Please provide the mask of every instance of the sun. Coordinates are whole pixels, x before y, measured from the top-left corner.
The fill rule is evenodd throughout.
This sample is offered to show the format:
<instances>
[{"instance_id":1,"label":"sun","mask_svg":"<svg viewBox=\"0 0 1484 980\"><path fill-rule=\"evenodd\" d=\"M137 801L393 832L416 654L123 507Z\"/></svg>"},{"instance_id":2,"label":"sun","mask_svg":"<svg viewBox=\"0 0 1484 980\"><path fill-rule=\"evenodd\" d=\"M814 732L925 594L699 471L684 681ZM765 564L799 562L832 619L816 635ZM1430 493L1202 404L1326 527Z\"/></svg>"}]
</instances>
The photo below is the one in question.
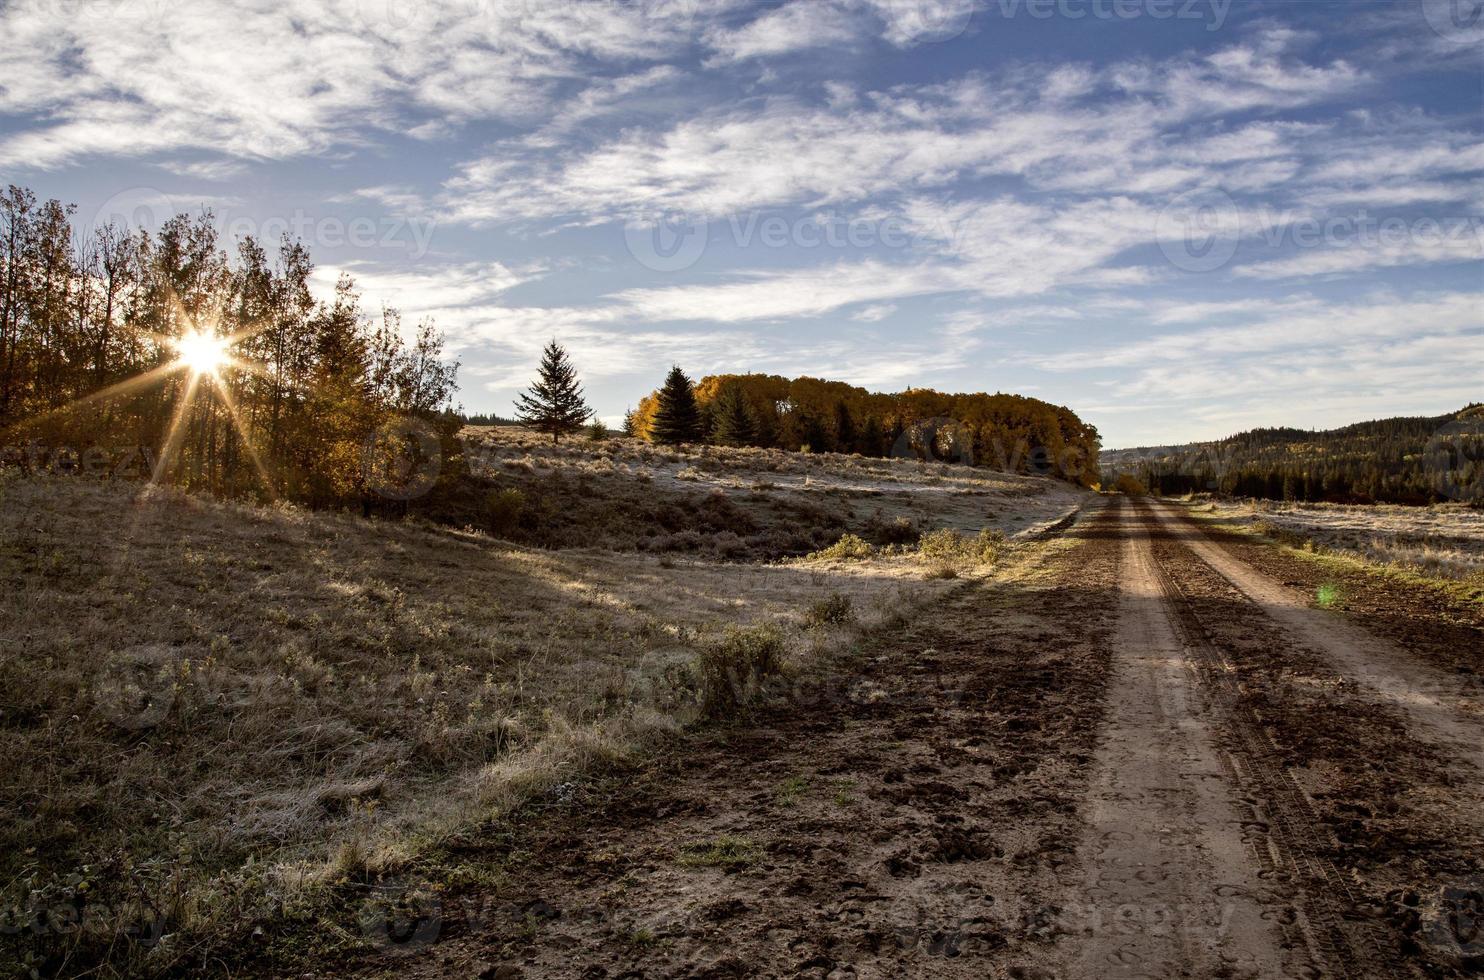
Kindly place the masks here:
<instances>
[{"instance_id":1,"label":"sun","mask_svg":"<svg viewBox=\"0 0 1484 980\"><path fill-rule=\"evenodd\" d=\"M176 342L180 363L188 368L196 375L214 376L227 359L228 340L209 332L197 331L183 335Z\"/></svg>"}]
</instances>

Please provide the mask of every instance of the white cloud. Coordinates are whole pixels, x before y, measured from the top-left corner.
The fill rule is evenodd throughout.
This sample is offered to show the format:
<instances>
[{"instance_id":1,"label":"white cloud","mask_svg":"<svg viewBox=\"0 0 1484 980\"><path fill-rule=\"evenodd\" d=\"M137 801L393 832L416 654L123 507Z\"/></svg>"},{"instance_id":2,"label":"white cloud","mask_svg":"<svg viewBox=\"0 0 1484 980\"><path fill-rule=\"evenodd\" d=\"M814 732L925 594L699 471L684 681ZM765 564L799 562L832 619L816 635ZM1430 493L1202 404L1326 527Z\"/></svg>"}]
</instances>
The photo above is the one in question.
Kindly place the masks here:
<instances>
[{"instance_id":1,"label":"white cloud","mask_svg":"<svg viewBox=\"0 0 1484 980\"><path fill-rule=\"evenodd\" d=\"M879 322L888 318L896 312L897 305L889 303L875 304L864 307L852 315L852 319L858 322L869 323Z\"/></svg>"}]
</instances>

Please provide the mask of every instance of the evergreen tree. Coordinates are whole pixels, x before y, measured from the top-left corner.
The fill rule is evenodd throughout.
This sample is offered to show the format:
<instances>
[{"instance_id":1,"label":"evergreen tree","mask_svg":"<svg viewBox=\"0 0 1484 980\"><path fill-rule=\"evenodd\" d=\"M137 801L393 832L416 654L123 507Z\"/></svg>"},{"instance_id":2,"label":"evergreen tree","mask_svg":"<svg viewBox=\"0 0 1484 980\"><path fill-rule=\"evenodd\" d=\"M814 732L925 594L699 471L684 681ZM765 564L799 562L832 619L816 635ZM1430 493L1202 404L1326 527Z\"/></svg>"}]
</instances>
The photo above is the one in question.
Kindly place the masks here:
<instances>
[{"instance_id":1,"label":"evergreen tree","mask_svg":"<svg viewBox=\"0 0 1484 980\"><path fill-rule=\"evenodd\" d=\"M866 419L861 437L862 449L864 455L875 457L883 454L884 434L878 418L874 415L869 415Z\"/></svg>"},{"instance_id":2,"label":"evergreen tree","mask_svg":"<svg viewBox=\"0 0 1484 980\"><path fill-rule=\"evenodd\" d=\"M563 348L553 339L544 350L538 378L528 392L521 394L516 404L516 414L518 421L538 431L551 434L555 444L561 435L578 432L592 414L592 410L587 406L576 373Z\"/></svg>"},{"instance_id":3,"label":"evergreen tree","mask_svg":"<svg viewBox=\"0 0 1484 980\"><path fill-rule=\"evenodd\" d=\"M724 388L715 405L715 421L711 439L715 444L731 446L745 446L753 444L758 432L754 413L738 385L731 384Z\"/></svg>"},{"instance_id":4,"label":"evergreen tree","mask_svg":"<svg viewBox=\"0 0 1484 980\"><path fill-rule=\"evenodd\" d=\"M634 409L630 408L625 411L621 426L621 432L626 437L633 437L636 435L635 416Z\"/></svg>"},{"instance_id":5,"label":"evergreen tree","mask_svg":"<svg viewBox=\"0 0 1484 980\"><path fill-rule=\"evenodd\" d=\"M702 437L702 419L691 382L678 365L673 367L658 395L658 402L650 432L652 441L667 444L698 443Z\"/></svg>"},{"instance_id":6,"label":"evergreen tree","mask_svg":"<svg viewBox=\"0 0 1484 980\"><path fill-rule=\"evenodd\" d=\"M856 432L854 420L846 403L842 400L836 402L835 409L835 439L837 452L848 453L855 451L856 446Z\"/></svg>"}]
</instances>

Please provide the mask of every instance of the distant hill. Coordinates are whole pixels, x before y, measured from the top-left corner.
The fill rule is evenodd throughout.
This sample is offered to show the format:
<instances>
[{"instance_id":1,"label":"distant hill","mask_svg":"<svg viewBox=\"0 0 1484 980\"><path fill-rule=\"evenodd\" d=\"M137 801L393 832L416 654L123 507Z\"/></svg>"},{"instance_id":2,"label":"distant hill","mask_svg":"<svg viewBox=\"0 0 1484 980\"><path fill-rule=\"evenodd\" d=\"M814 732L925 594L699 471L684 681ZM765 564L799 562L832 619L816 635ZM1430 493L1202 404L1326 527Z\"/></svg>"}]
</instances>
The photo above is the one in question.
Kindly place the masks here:
<instances>
[{"instance_id":1,"label":"distant hill","mask_svg":"<svg viewBox=\"0 0 1484 980\"><path fill-rule=\"evenodd\" d=\"M1134 475L1156 492L1171 494L1208 491L1255 498L1362 503L1373 502L1419 504L1458 500L1484 504L1484 406L1475 404L1453 414L1431 417L1400 417L1362 422L1331 430L1314 431L1291 428L1256 428L1218 441L1104 451L1099 458L1105 487L1123 473Z\"/></svg>"}]
</instances>

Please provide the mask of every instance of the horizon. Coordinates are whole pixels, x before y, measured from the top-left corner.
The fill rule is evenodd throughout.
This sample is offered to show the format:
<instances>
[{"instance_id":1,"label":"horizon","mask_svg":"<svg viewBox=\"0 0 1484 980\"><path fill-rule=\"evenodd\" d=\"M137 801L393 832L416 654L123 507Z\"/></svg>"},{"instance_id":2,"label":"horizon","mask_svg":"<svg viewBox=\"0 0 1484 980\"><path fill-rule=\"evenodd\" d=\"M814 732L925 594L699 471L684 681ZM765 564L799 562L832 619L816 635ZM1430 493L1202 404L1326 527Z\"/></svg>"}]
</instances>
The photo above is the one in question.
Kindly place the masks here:
<instances>
[{"instance_id":1,"label":"horizon","mask_svg":"<svg viewBox=\"0 0 1484 980\"><path fill-rule=\"evenodd\" d=\"M560 4L468 2L410 10L379 3L239 11L211 3L165 17L143 0L92 5L14 4L0 13L12 79L0 93L0 179L77 205L81 229L116 218L146 228L174 212L211 208L225 237L295 235L311 247L322 299L343 270L357 278L368 310L395 305L408 326L432 316L461 362L459 401L467 412L507 415L551 336L570 349L598 415L612 426L678 362L693 378L718 373L805 374L876 390L1006 391L1066 406L1099 430L1105 445L1130 448L1213 440L1258 427L1330 429L1370 416L1442 415L1476 399L1484 365L1484 138L1476 89L1484 26L1453 21L1447 2L1278 4L1149 0L835 0L764 4L733 0Z\"/></svg>"}]
</instances>

